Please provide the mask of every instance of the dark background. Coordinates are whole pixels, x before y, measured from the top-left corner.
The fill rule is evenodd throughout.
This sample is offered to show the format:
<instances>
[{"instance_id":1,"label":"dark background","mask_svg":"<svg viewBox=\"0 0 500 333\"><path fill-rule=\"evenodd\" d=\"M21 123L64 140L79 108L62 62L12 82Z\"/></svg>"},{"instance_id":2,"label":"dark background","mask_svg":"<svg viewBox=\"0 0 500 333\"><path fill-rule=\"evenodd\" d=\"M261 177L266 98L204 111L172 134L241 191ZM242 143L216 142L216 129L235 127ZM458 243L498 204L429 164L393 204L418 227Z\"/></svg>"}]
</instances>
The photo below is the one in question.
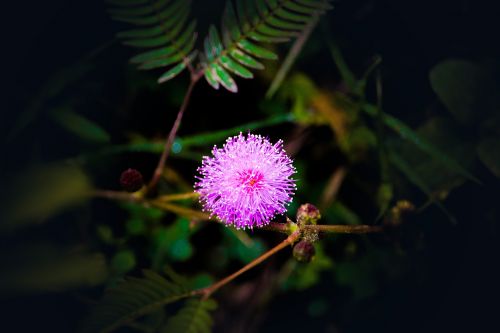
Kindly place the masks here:
<instances>
[{"instance_id":1,"label":"dark background","mask_svg":"<svg viewBox=\"0 0 500 333\"><path fill-rule=\"evenodd\" d=\"M493 224L482 214L500 203L498 179L479 166L476 174L484 183L480 186L469 182L452 193L445 204L459 220L458 226L450 226L439 213L432 209L418 216L426 237L426 247L408 260L411 274L381 288L374 296L350 305L348 291L325 280L307 291L281 293L269 304L260 332L299 332L307 330L321 332L493 332L499 330L498 220ZM94 52L99 52L97 72L90 80L90 89L81 92L81 97L108 96L107 103L99 103L84 112L113 134L113 141L120 142L124 130L132 130L155 136L165 133L176 112L162 113L165 103L159 95L141 96L142 104L131 114L122 114L109 101L116 102L126 80L133 70L126 64L131 52L113 39L120 27L107 16L105 4L99 1L11 1L2 4L2 98L0 132L3 139L0 173L5 180L20 167L31 164L35 159L49 161L77 153L80 148L68 140L62 140L59 132L41 115L34 126L29 127L18 140L7 142L7 135L19 113L53 73ZM499 57L500 10L494 1L398 1L347 0L336 2L336 8L325 17L348 62L354 70L361 72L376 53L383 58L384 110L415 126L428 115L421 110L436 103L428 81L428 73L435 64L446 58L459 58L482 61ZM86 309L71 292L50 294L9 296L2 298L2 332L71 332ZM264 95L266 88L256 82L241 83L239 95L216 93L202 83L195 93L191 109L206 108L207 113L187 115L180 134L192 134L199 130L220 129L253 120L251 101ZM304 59L298 65L320 84L338 81L339 75L324 49ZM127 156L111 163L107 171L97 170L97 182L104 187L115 183L108 176L119 172L127 163L142 168L146 176L152 172L155 160ZM68 242L64 231L55 227L46 231L35 230L22 235L1 236L4 251L22 240L41 236L61 243ZM222 1L198 1L194 2L194 15L199 18L201 32L212 21L217 21L223 6ZM314 295L322 295L331 300L328 312L311 320L300 305ZM166 85L163 89L169 97L176 92ZM227 331L224 323L217 323L216 331Z\"/></svg>"}]
</instances>

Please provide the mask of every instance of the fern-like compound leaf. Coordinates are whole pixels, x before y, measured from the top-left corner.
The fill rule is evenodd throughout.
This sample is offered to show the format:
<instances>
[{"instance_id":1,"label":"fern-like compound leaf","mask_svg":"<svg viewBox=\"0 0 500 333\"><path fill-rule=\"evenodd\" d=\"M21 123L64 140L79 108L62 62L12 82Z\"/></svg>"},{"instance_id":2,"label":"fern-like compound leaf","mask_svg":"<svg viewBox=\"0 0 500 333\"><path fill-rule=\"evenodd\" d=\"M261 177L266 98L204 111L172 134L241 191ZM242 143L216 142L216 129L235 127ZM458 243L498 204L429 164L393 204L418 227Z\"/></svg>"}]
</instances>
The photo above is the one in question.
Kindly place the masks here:
<instances>
[{"instance_id":1,"label":"fern-like compound leaf","mask_svg":"<svg viewBox=\"0 0 500 333\"><path fill-rule=\"evenodd\" d=\"M204 53L202 59L205 79L213 88L218 89L221 85L229 91L236 92L238 88L231 74L246 78L252 78L253 74L249 69L263 69L264 67L256 58L273 60L277 59L277 54L258 44L263 43L277 43L286 42L299 35L311 20L330 9L330 0L237 0L235 8L231 0L228 0L223 15L221 29L222 39L214 26L210 27L209 32L204 41Z\"/></svg>"},{"instance_id":2,"label":"fern-like compound leaf","mask_svg":"<svg viewBox=\"0 0 500 333\"><path fill-rule=\"evenodd\" d=\"M123 22L138 26L139 28L118 33L117 37L122 40L124 44L136 48L145 49L145 51L133 57L130 62L138 64L139 69L148 70L158 68L171 67L159 78L158 83L166 82L181 73L196 57L198 53L194 49L196 38L196 21L189 21L191 0L107 0L116 7L109 11L114 20Z\"/></svg>"},{"instance_id":3,"label":"fern-like compound leaf","mask_svg":"<svg viewBox=\"0 0 500 333\"><path fill-rule=\"evenodd\" d=\"M159 309L166 305L191 295L185 287L185 283L181 277L174 273L170 272L167 279L152 271L144 271L144 278L138 278L130 277L117 286L107 291L102 299L95 307L85 322L82 332L110 332L144 315Z\"/></svg>"},{"instance_id":4,"label":"fern-like compound leaf","mask_svg":"<svg viewBox=\"0 0 500 333\"><path fill-rule=\"evenodd\" d=\"M178 313L169 319L164 327L160 331L160 333L169 333L173 332L178 333L210 333L213 322L210 312L214 310L217 306L216 302L211 299L206 300L194 299L189 299L179 311Z\"/></svg>"}]
</instances>

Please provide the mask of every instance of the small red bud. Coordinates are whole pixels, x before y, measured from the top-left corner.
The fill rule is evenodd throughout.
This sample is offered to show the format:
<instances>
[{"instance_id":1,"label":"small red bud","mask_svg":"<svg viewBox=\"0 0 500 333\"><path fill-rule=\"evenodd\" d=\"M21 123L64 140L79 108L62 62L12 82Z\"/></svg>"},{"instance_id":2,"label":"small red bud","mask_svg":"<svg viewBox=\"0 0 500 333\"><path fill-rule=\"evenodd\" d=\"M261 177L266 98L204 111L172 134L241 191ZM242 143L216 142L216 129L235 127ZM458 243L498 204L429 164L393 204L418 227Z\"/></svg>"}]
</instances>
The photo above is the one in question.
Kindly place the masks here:
<instances>
[{"instance_id":1,"label":"small red bud","mask_svg":"<svg viewBox=\"0 0 500 333\"><path fill-rule=\"evenodd\" d=\"M314 246L311 242L304 240L302 240L296 244L293 249L293 255L297 261L301 262L306 263L310 262L315 254L315 250Z\"/></svg>"},{"instance_id":2,"label":"small red bud","mask_svg":"<svg viewBox=\"0 0 500 333\"><path fill-rule=\"evenodd\" d=\"M120 184L123 189L128 192L133 193L131 192L136 192L140 190L144 184L142 175L139 171L135 169L130 168L124 171L123 171L120 177Z\"/></svg>"},{"instance_id":3,"label":"small red bud","mask_svg":"<svg viewBox=\"0 0 500 333\"><path fill-rule=\"evenodd\" d=\"M321 219L320 211L313 205L309 203L308 203L301 205L297 211L297 215L296 216L298 225L316 224L317 220Z\"/></svg>"}]
</instances>

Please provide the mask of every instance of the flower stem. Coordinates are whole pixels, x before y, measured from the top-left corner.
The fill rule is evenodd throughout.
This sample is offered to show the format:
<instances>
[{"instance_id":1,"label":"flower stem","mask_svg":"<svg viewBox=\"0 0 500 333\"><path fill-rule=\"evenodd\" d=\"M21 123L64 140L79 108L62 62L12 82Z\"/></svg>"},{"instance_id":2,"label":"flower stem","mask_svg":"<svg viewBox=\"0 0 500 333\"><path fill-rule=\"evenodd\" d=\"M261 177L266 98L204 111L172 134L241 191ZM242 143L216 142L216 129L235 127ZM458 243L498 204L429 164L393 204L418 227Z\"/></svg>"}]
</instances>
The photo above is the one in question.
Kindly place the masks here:
<instances>
[{"instance_id":1,"label":"flower stem","mask_svg":"<svg viewBox=\"0 0 500 333\"><path fill-rule=\"evenodd\" d=\"M288 246L293 244L300 236L300 231L296 231L286 238L286 239L276 246L260 256L239 270L216 283L208 287L198 290L194 293L204 296L201 298L205 299L209 298L212 294L220 288L233 280L242 274L261 263L276 253Z\"/></svg>"},{"instance_id":2,"label":"flower stem","mask_svg":"<svg viewBox=\"0 0 500 333\"><path fill-rule=\"evenodd\" d=\"M270 223L266 225L261 228L262 230L279 232L282 233L286 234L290 234L291 232L291 227L290 223L284 223L270 222Z\"/></svg>"},{"instance_id":3,"label":"flower stem","mask_svg":"<svg viewBox=\"0 0 500 333\"><path fill-rule=\"evenodd\" d=\"M176 194L172 194L159 196L156 200L160 202L167 202L184 200L189 199L194 199L198 198L199 194L198 193L193 191L193 192L182 193Z\"/></svg>"},{"instance_id":4,"label":"flower stem","mask_svg":"<svg viewBox=\"0 0 500 333\"><path fill-rule=\"evenodd\" d=\"M194 87L198 81L201 77L200 73L191 74L191 80L179 110L175 121L166 139L164 149L158 163L151 180L146 189L146 193L149 193L157 184L160 178L164 168L171 148L176 135L179 128L185 111L189 103L192 92Z\"/></svg>"},{"instance_id":5,"label":"flower stem","mask_svg":"<svg viewBox=\"0 0 500 333\"><path fill-rule=\"evenodd\" d=\"M360 234L367 233L383 232L383 228L381 226L359 225L307 225L299 226L292 221L290 219L288 223L280 223L272 222L262 228L262 230L273 231L288 234L294 232L297 228L303 231L307 230L314 231L329 233Z\"/></svg>"},{"instance_id":6,"label":"flower stem","mask_svg":"<svg viewBox=\"0 0 500 333\"><path fill-rule=\"evenodd\" d=\"M358 234L371 233L378 232L382 232L383 228L381 226L359 225L305 225L300 227L303 230L312 230L321 232L332 233Z\"/></svg>"},{"instance_id":7,"label":"flower stem","mask_svg":"<svg viewBox=\"0 0 500 333\"><path fill-rule=\"evenodd\" d=\"M99 190L94 190L88 193L89 196L108 199L110 200L125 201L134 202L138 203L143 201L142 197L139 195L122 191L102 190L97 189Z\"/></svg>"},{"instance_id":8,"label":"flower stem","mask_svg":"<svg viewBox=\"0 0 500 333\"><path fill-rule=\"evenodd\" d=\"M190 219L203 220L211 220L210 214L202 212L198 210L191 209L186 207L173 204L156 200L152 200L147 202L152 206L160 209L174 213L178 215L186 217Z\"/></svg>"}]
</instances>

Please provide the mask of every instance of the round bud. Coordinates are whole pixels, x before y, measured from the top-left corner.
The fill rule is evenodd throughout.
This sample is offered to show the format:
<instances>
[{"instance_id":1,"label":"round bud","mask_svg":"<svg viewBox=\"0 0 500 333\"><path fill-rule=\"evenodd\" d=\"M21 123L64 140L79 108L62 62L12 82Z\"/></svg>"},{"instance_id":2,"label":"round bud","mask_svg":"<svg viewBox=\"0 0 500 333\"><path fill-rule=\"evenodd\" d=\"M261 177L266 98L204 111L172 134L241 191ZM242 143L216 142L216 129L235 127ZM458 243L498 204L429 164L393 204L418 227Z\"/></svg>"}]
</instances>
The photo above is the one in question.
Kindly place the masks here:
<instances>
[{"instance_id":1,"label":"round bud","mask_svg":"<svg viewBox=\"0 0 500 333\"><path fill-rule=\"evenodd\" d=\"M144 183L142 175L139 171L135 169L130 168L124 171L123 171L120 177L120 184L123 189L124 190L131 193L139 191L142 187Z\"/></svg>"},{"instance_id":2,"label":"round bud","mask_svg":"<svg viewBox=\"0 0 500 333\"><path fill-rule=\"evenodd\" d=\"M310 262L315 254L315 250L314 246L311 242L304 240L302 240L296 244L293 249L293 255L297 261L301 262L306 263Z\"/></svg>"},{"instance_id":3,"label":"round bud","mask_svg":"<svg viewBox=\"0 0 500 333\"><path fill-rule=\"evenodd\" d=\"M415 210L415 206L410 202L406 200L400 200L391 208L384 221L384 224L391 226L398 226L410 219Z\"/></svg>"},{"instance_id":4,"label":"round bud","mask_svg":"<svg viewBox=\"0 0 500 333\"><path fill-rule=\"evenodd\" d=\"M297 215L296 216L297 220L297 224L301 225L314 224L321 218L320 211L313 205L309 203L308 203L301 205L297 211Z\"/></svg>"}]
</instances>

